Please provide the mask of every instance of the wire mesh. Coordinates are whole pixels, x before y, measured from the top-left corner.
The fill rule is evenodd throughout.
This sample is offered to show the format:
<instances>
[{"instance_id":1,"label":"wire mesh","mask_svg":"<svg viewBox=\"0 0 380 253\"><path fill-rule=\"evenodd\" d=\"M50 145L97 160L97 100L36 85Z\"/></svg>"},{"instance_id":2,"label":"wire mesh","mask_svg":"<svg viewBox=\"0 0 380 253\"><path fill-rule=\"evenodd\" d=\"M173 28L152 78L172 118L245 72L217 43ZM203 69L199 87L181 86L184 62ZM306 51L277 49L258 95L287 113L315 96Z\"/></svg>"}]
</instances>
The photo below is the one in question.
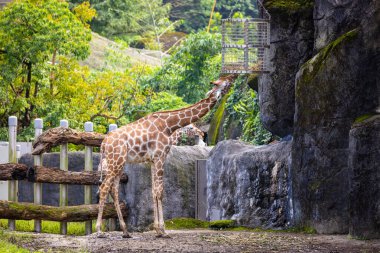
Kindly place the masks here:
<instances>
[{"instance_id":1,"label":"wire mesh","mask_svg":"<svg viewBox=\"0 0 380 253\"><path fill-rule=\"evenodd\" d=\"M269 72L269 58L270 36L270 14L263 8L261 9L262 15L261 13L262 18L250 19L222 19L222 73L258 73Z\"/></svg>"}]
</instances>

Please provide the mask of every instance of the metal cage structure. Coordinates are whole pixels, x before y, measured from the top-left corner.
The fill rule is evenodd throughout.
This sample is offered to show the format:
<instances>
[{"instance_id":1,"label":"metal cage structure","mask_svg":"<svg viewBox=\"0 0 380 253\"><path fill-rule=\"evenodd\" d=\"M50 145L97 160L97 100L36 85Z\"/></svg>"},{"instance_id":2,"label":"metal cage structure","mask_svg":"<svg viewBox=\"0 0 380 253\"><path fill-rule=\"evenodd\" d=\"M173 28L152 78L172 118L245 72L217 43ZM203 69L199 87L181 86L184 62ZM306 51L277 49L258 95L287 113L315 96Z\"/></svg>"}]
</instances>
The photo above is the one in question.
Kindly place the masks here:
<instances>
[{"instance_id":1,"label":"metal cage structure","mask_svg":"<svg viewBox=\"0 0 380 253\"><path fill-rule=\"evenodd\" d=\"M234 19L230 18L222 20L222 73L268 73L269 69L270 30L270 16L259 0L258 2L260 18Z\"/></svg>"}]
</instances>

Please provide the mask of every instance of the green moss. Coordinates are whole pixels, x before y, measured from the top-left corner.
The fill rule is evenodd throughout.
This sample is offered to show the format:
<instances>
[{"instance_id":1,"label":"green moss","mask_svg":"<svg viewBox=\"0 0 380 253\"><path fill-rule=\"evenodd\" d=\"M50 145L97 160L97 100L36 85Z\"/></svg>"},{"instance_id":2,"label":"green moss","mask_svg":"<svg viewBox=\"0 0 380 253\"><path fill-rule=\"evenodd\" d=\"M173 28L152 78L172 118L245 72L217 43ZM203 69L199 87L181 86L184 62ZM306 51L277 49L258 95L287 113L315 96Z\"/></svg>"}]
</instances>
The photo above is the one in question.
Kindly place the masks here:
<instances>
[{"instance_id":1,"label":"green moss","mask_svg":"<svg viewBox=\"0 0 380 253\"><path fill-rule=\"evenodd\" d=\"M168 229L191 229L208 228L209 224L209 222L196 219L192 218L172 218L174 219L166 220L165 223L165 227Z\"/></svg>"},{"instance_id":2,"label":"green moss","mask_svg":"<svg viewBox=\"0 0 380 253\"><path fill-rule=\"evenodd\" d=\"M343 44L346 42L348 42L357 37L358 33L358 29L354 29L344 34L320 50L320 52L311 59L304 64L301 68L302 72L302 78L301 83L306 84L310 83L314 78L316 75L324 65L325 61L332 52L333 52Z\"/></svg>"},{"instance_id":3,"label":"green moss","mask_svg":"<svg viewBox=\"0 0 380 253\"><path fill-rule=\"evenodd\" d=\"M215 220L210 222L209 227L210 229L219 230L231 228L235 227L235 221L233 220Z\"/></svg>"},{"instance_id":4,"label":"green moss","mask_svg":"<svg viewBox=\"0 0 380 253\"><path fill-rule=\"evenodd\" d=\"M316 122L324 118L327 111L331 110L330 106L333 102L334 95L337 91L337 86L333 83L323 83L314 81L321 71L326 68L326 64L333 54L340 60L344 61L344 56L337 55L341 47L356 38L358 34L359 29L354 29L342 35L327 45L317 54L303 65L298 73L299 77L296 84L295 94L299 104L301 104L303 109L299 119L300 126L305 127L316 124ZM318 106L314 105L313 101L318 101Z\"/></svg>"},{"instance_id":5,"label":"green moss","mask_svg":"<svg viewBox=\"0 0 380 253\"><path fill-rule=\"evenodd\" d=\"M269 0L264 3L266 8L271 9L276 9L287 12L287 13L292 12L296 12L302 10L309 9L313 8L314 4L314 0Z\"/></svg>"},{"instance_id":6,"label":"green moss","mask_svg":"<svg viewBox=\"0 0 380 253\"><path fill-rule=\"evenodd\" d=\"M369 114L364 114L356 118L354 122L355 124L360 123L361 123L375 115L374 113L367 113Z\"/></svg>"},{"instance_id":7,"label":"green moss","mask_svg":"<svg viewBox=\"0 0 380 253\"><path fill-rule=\"evenodd\" d=\"M222 127L223 117L225 109L226 102L231 92L230 93L223 97L217 109L214 114L214 115L210 124L209 139L209 144L211 145L215 145L217 141L219 133L219 129Z\"/></svg>"}]
</instances>

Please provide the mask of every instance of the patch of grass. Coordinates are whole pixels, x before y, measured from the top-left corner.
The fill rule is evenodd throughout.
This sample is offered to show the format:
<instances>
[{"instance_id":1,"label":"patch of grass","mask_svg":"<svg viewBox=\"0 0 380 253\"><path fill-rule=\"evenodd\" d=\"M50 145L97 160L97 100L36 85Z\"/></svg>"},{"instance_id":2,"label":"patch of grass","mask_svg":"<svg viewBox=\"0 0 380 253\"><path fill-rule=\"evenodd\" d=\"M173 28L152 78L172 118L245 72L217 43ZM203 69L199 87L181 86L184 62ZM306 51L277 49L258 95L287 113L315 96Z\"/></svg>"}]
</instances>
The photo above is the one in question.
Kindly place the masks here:
<instances>
[{"instance_id":1,"label":"patch of grass","mask_svg":"<svg viewBox=\"0 0 380 253\"><path fill-rule=\"evenodd\" d=\"M316 229L310 226L299 226L301 227L297 227L289 228L285 230L282 231L284 232L298 233L311 234L316 234Z\"/></svg>"},{"instance_id":2,"label":"patch of grass","mask_svg":"<svg viewBox=\"0 0 380 253\"><path fill-rule=\"evenodd\" d=\"M208 228L209 224L209 222L196 219L192 218L175 218L165 221L165 227L168 229L191 229Z\"/></svg>"},{"instance_id":3,"label":"patch of grass","mask_svg":"<svg viewBox=\"0 0 380 253\"><path fill-rule=\"evenodd\" d=\"M24 243L28 241L33 237L29 235L16 234L12 233L5 233L1 228L0 230L0 252L9 253L29 253L32 251L23 248L15 244L17 244Z\"/></svg>"},{"instance_id":4,"label":"patch of grass","mask_svg":"<svg viewBox=\"0 0 380 253\"><path fill-rule=\"evenodd\" d=\"M68 225L67 230L67 234L70 235L85 235L85 222L69 222ZM42 233L60 234L60 222L48 221L42 221ZM34 221L32 220L17 220L16 223L16 231L30 232L34 232ZM7 229L8 227L8 220L6 219L0 219L0 228ZM92 230L95 231L95 229L96 221L94 220L92 224ZM105 227L106 226L103 226L103 231Z\"/></svg>"}]
</instances>

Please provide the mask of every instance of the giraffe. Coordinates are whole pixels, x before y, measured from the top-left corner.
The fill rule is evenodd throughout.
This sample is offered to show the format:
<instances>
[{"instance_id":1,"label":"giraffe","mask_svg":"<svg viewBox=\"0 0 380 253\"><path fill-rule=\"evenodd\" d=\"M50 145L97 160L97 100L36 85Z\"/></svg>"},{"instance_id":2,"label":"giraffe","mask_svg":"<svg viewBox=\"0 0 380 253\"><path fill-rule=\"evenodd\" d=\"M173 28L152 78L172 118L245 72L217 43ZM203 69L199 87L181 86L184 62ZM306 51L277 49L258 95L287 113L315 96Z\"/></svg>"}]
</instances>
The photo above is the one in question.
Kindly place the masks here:
<instances>
[{"instance_id":1,"label":"giraffe","mask_svg":"<svg viewBox=\"0 0 380 253\"><path fill-rule=\"evenodd\" d=\"M203 141L204 133L198 128L193 124L190 124L186 126L178 129L170 136L171 141L171 145L178 145L182 139L184 135L187 137L193 138L196 136L200 137L199 138L199 141L205 145Z\"/></svg>"},{"instance_id":2,"label":"giraffe","mask_svg":"<svg viewBox=\"0 0 380 253\"><path fill-rule=\"evenodd\" d=\"M148 162L151 164L152 186L153 205L154 215L154 227L158 237L171 238L165 231L162 205L163 193L163 176L164 172L163 165L171 146L171 141L170 137L174 131L200 119L214 106L221 97L227 93L236 75L227 75L229 76L220 77L217 81L211 82L215 87L207 93L207 97L192 105L181 109L168 111L156 112L146 116L136 121L119 128L109 133L104 139L101 145L101 160L99 170L102 170L101 166L106 166L107 172L103 181L99 188L99 208L96 228L98 237L103 237L101 230L102 217L105 201L109 191L113 199L123 233L123 238L130 238L129 234L120 209L118 191L119 187L120 175L122 173L125 163L139 163Z\"/></svg>"}]
</instances>

